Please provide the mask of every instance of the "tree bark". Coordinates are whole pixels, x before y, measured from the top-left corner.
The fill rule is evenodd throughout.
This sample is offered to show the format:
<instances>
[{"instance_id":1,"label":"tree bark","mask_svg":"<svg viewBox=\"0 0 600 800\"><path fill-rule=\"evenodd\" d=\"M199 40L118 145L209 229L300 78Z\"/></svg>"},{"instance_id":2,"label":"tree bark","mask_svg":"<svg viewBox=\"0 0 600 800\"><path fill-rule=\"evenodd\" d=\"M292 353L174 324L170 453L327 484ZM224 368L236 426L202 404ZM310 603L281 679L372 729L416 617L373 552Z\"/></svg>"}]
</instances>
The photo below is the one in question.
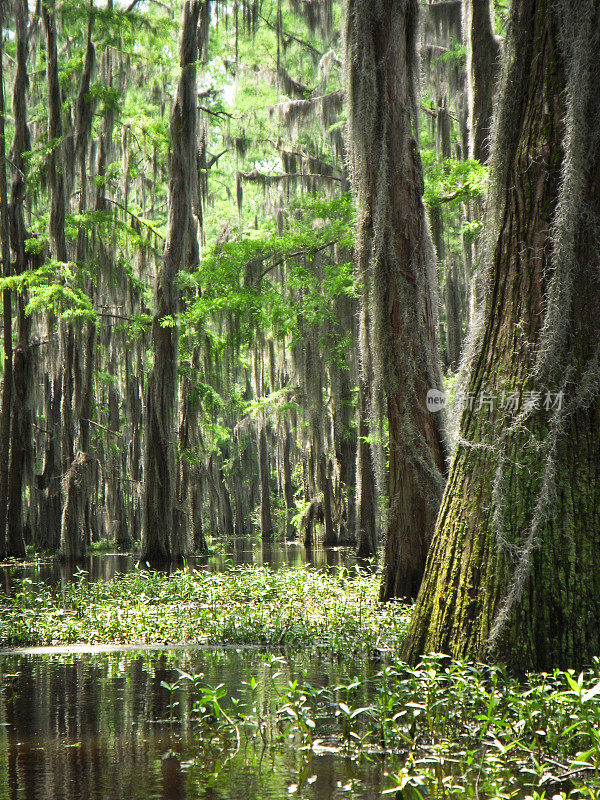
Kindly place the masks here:
<instances>
[{"instance_id":1,"label":"tree bark","mask_svg":"<svg viewBox=\"0 0 600 800\"><path fill-rule=\"evenodd\" d=\"M356 469L356 485L357 499L356 522L357 555L362 558L369 558L377 553L378 541L378 490L375 474L375 458L371 436L371 423L373 419L372 406L372 393L374 382L372 345L371 294L369 269L365 260L364 272L361 283L361 295L359 323L359 354L360 368L358 388L358 435ZM363 255L364 260L368 257L366 250Z\"/></svg>"},{"instance_id":2,"label":"tree bark","mask_svg":"<svg viewBox=\"0 0 600 800\"><path fill-rule=\"evenodd\" d=\"M386 393L390 454L388 523L381 600L397 596L414 597L418 591L444 483L445 465L445 443L440 418L425 409L428 390L441 388L437 332L435 259L422 199L423 181L417 142L416 97L416 44L418 4L415 0L347 0L345 27L345 61L348 100L350 160L359 213L357 259L360 274L372 273L374 305L373 333L376 380Z\"/></svg>"},{"instance_id":3,"label":"tree bark","mask_svg":"<svg viewBox=\"0 0 600 800\"><path fill-rule=\"evenodd\" d=\"M64 506L61 524L60 557L66 560L78 560L84 556L90 535L89 512L90 497L92 493L94 460L89 453L89 419L91 414L96 333L94 324L87 323L83 330L75 331L72 325L61 321L61 330L63 334L64 352L62 404L61 412L63 432L63 466ZM92 39L93 19L91 15L88 25L86 50L77 100L77 108L75 152L79 167L80 178L79 197L79 214L84 215L87 208L87 152L91 130L93 103L89 96L91 79L95 61L95 50ZM79 267L85 270L87 259L87 232L80 226L77 239L76 259Z\"/></svg>"},{"instance_id":4,"label":"tree bark","mask_svg":"<svg viewBox=\"0 0 600 800\"><path fill-rule=\"evenodd\" d=\"M24 529L23 494L26 482L30 479L33 462L32 417L32 389L33 375L30 342L31 320L25 313L26 298L21 295L18 299L18 340L13 359L13 383L15 398L11 424L7 509L7 549L9 553L24 552L23 535ZM10 238L14 256L14 272L19 275L26 270L25 238L26 234L23 206L26 190L25 171L26 167L24 154L30 150L30 137L27 122L27 99L28 19L29 15L27 0L14 0L15 20L16 70L13 92L13 113L15 121L15 130L11 154L15 169L12 183L10 204L11 226Z\"/></svg>"},{"instance_id":5,"label":"tree bark","mask_svg":"<svg viewBox=\"0 0 600 800\"><path fill-rule=\"evenodd\" d=\"M47 439L53 440L56 436L57 441L47 441L42 475L40 479L42 490L40 516L47 531L47 541L52 542L61 535L61 478L69 468L72 458L72 433L70 427L70 405L64 403L63 387L68 386L72 375L72 349L69 334L70 326L62 321L59 325L60 356L55 367L56 374L50 378L46 387L46 419L53 422L53 427L48 427ZM48 180L50 193L49 234L51 257L59 262L65 263L68 259L65 231L66 197L63 173L63 148L62 101L59 83L56 24L53 0L41 5L43 23L46 35L46 64L48 119L48 140L50 149L47 161ZM47 323L49 334L56 321L51 314L47 314Z\"/></svg>"},{"instance_id":6,"label":"tree bark","mask_svg":"<svg viewBox=\"0 0 600 800\"><path fill-rule=\"evenodd\" d=\"M600 558L600 406L598 397L600 346L600 258L596 242L600 223L600 98L594 78L600 55L600 0L579 3L518 0L513 7L491 160L493 171L487 224L490 229L484 319L465 388L475 401L465 403L459 437L423 582L404 649L404 657L414 662L422 652L437 651L463 658L500 660L516 671L577 667L590 662L600 649L600 575L595 566ZM520 404L517 410L499 401L515 392Z\"/></svg>"},{"instance_id":7,"label":"tree bark","mask_svg":"<svg viewBox=\"0 0 600 800\"><path fill-rule=\"evenodd\" d=\"M446 266L446 275L444 288L446 317L446 328L448 364L449 368L453 371L457 369L460 361L462 333L461 330L461 308L458 284L458 278L457 271L453 263L447 261Z\"/></svg>"},{"instance_id":8,"label":"tree bark","mask_svg":"<svg viewBox=\"0 0 600 800\"><path fill-rule=\"evenodd\" d=\"M149 560L161 560L186 556L190 546L189 532L181 530L181 521L186 516L178 514L176 506L175 423L178 388L178 331L176 319L179 307L179 295L176 281L178 272L193 265L197 260L197 241L194 249L195 224L192 212L197 141L196 106L196 63L198 55L197 28L201 3L197 0L187 0L184 6L179 47L181 72L170 125L172 151L170 165L168 221L164 255L157 277L152 332L154 364L149 377L145 418L144 488L142 514L142 558Z\"/></svg>"},{"instance_id":9,"label":"tree bark","mask_svg":"<svg viewBox=\"0 0 600 800\"><path fill-rule=\"evenodd\" d=\"M494 34L493 23L494 16L493 0L463 0L463 26L467 47L467 78L469 145L469 157L474 158L485 164L489 157L490 133L493 111L493 101L500 65L500 43Z\"/></svg>"},{"instance_id":10,"label":"tree bark","mask_svg":"<svg viewBox=\"0 0 600 800\"><path fill-rule=\"evenodd\" d=\"M266 430L264 421L260 420L259 427L257 432L258 444L258 460L260 495L260 515L261 537L264 540L273 540L274 536L274 530L271 511L270 488L270 474Z\"/></svg>"},{"instance_id":11,"label":"tree bark","mask_svg":"<svg viewBox=\"0 0 600 800\"><path fill-rule=\"evenodd\" d=\"M10 544L16 546L17 552L11 552L6 540L8 493L8 475L12 398L13 394L12 347L12 299L10 290L6 288L3 292L3 330L4 370L0 412L0 558L6 553L10 555L25 556L25 550L22 539ZM0 223L2 244L1 248L2 262L2 275L6 278L11 275L10 231L5 130L5 115L3 49L4 30L0 19L0 205Z\"/></svg>"},{"instance_id":12,"label":"tree bark","mask_svg":"<svg viewBox=\"0 0 600 800\"><path fill-rule=\"evenodd\" d=\"M357 478L357 513L356 524L357 556L361 558L369 558L377 553L377 525L376 502L377 494L371 446L368 440L369 434L369 399L368 388L365 384L365 380L362 376L359 380L358 415L358 437L356 474Z\"/></svg>"},{"instance_id":13,"label":"tree bark","mask_svg":"<svg viewBox=\"0 0 600 800\"><path fill-rule=\"evenodd\" d=\"M297 533L291 521L296 506L294 497L292 481L292 474L291 455L294 443L292 432L286 424L285 429L285 434L283 443L282 466L283 497L285 510L285 539L292 540L297 537Z\"/></svg>"}]
</instances>

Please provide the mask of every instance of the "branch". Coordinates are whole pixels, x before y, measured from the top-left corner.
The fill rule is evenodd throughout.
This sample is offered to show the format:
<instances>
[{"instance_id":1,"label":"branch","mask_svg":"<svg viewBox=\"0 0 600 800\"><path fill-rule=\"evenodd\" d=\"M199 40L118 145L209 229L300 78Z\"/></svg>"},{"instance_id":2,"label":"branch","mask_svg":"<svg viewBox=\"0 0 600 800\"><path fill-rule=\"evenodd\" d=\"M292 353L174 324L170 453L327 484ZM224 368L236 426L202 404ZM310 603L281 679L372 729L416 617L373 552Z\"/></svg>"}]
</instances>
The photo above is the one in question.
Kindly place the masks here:
<instances>
[{"instance_id":1,"label":"branch","mask_svg":"<svg viewBox=\"0 0 600 800\"><path fill-rule=\"evenodd\" d=\"M281 30L282 36L290 39L307 48L317 56L321 57L325 54L320 51L312 44L284 30ZM264 21L267 26L276 31L277 27L264 16L260 14L260 18Z\"/></svg>"},{"instance_id":2,"label":"branch","mask_svg":"<svg viewBox=\"0 0 600 800\"><path fill-rule=\"evenodd\" d=\"M123 320L130 321L132 320L132 317L124 315L120 315L107 312L96 312L96 316Z\"/></svg>"},{"instance_id":3,"label":"branch","mask_svg":"<svg viewBox=\"0 0 600 800\"><path fill-rule=\"evenodd\" d=\"M433 199L429 204L431 207L435 206L450 202L456 199L465 191L465 186L459 186L453 193L436 198L434 202Z\"/></svg>"},{"instance_id":4,"label":"branch","mask_svg":"<svg viewBox=\"0 0 600 800\"><path fill-rule=\"evenodd\" d=\"M112 430L90 419L82 418L81 417L81 421L86 422L105 431L110 434L118 438L122 438L122 434Z\"/></svg>"},{"instance_id":5,"label":"branch","mask_svg":"<svg viewBox=\"0 0 600 800\"><path fill-rule=\"evenodd\" d=\"M220 153L211 157L209 161L207 163L206 169L208 170L209 169L216 164L221 157L227 153L231 151L230 150L229 148L224 150Z\"/></svg>"},{"instance_id":6,"label":"branch","mask_svg":"<svg viewBox=\"0 0 600 800\"><path fill-rule=\"evenodd\" d=\"M314 255L338 243L340 240L332 240L317 248L306 248L288 254L282 257L277 261L273 263L262 272L259 278L261 280L271 271L275 269L282 264L288 259L306 255L310 253Z\"/></svg>"},{"instance_id":7,"label":"branch","mask_svg":"<svg viewBox=\"0 0 600 800\"><path fill-rule=\"evenodd\" d=\"M256 140L256 141L270 144L276 150L283 155L295 157L305 162L311 162L316 165L331 169L332 170L340 171L338 166L328 162L306 151L287 150L283 145L271 139L268 138ZM326 177L324 174L322 177Z\"/></svg>"},{"instance_id":8,"label":"branch","mask_svg":"<svg viewBox=\"0 0 600 800\"><path fill-rule=\"evenodd\" d=\"M421 109L426 113L435 118L437 118L438 114L438 110L433 109L422 103L421 104ZM448 110L448 114L451 119L455 121L459 118L455 114Z\"/></svg>"},{"instance_id":9,"label":"branch","mask_svg":"<svg viewBox=\"0 0 600 800\"><path fill-rule=\"evenodd\" d=\"M7 156L6 155L5 159L8 164L16 171L20 174L23 179L27 178L24 172Z\"/></svg>"},{"instance_id":10,"label":"branch","mask_svg":"<svg viewBox=\"0 0 600 800\"><path fill-rule=\"evenodd\" d=\"M259 172L256 168L250 172L238 172L239 177L252 182L256 182L275 183L289 179L297 179L308 178L330 180L338 182L342 181L341 177L309 173L293 173L277 175L269 175Z\"/></svg>"},{"instance_id":11,"label":"branch","mask_svg":"<svg viewBox=\"0 0 600 800\"><path fill-rule=\"evenodd\" d=\"M103 197L104 200L111 203L124 211L136 220L163 241L165 241L165 237L163 236L157 231L145 220L134 213L119 202L108 197Z\"/></svg>"},{"instance_id":12,"label":"branch","mask_svg":"<svg viewBox=\"0 0 600 800\"><path fill-rule=\"evenodd\" d=\"M198 110L204 111L210 115L215 116L219 118L224 117L235 120L241 119L241 117L237 117L229 112L221 111L215 111L206 107L207 106L199 105Z\"/></svg>"}]
</instances>

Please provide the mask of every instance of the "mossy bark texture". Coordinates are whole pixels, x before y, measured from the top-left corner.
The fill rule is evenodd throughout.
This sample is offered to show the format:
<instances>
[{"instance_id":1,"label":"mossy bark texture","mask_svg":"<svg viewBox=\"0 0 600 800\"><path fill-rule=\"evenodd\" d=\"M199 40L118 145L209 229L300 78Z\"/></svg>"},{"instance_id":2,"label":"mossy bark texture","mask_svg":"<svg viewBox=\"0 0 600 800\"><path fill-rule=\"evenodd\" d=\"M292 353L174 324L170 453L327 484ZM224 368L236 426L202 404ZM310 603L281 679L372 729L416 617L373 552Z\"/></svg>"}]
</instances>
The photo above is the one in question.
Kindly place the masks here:
<instances>
[{"instance_id":1,"label":"mossy bark texture","mask_svg":"<svg viewBox=\"0 0 600 800\"><path fill-rule=\"evenodd\" d=\"M177 559L187 554L191 548L187 519L177 504L176 441L175 415L178 404L178 332L176 318L179 308L178 273L193 265L197 258L196 226L192 212L197 144L197 112L196 63L198 56L198 42L197 29L201 5L199 0L184 3L179 47L181 73L170 122L171 146L168 223L163 260L157 276L152 334L154 355L154 365L148 381L148 391L145 417L146 441L144 460L144 491L142 505L142 556L149 560Z\"/></svg>"},{"instance_id":2,"label":"mossy bark texture","mask_svg":"<svg viewBox=\"0 0 600 800\"><path fill-rule=\"evenodd\" d=\"M600 0L574 4L541 0L517 0L513 7L492 149L492 175L487 224L487 283L481 325L472 350L458 440L423 581L403 653L412 663L422 654L433 651L476 660L499 659L515 671L583 665L600 651L600 409L599 400L600 282L600 136L600 97L594 77L600 62Z\"/></svg>"},{"instance_id":3,"label":"mossy bark texture","mask_svg":"<svg viewBox=\"0 0 600 800\"><path fill-rule=\"evenodd\" d=\"M345 22L345 64L348 101L348 136L351 172L358 208L357 265L365 287L373 286L362 301L372 304L372 338L375 382L372 399L385 392L389 430L389 504L383 580L381 594L383 601L396 596L414 597L418 591L444 483L445 447L440 418L426 411L427 391L440 387L435 290L435 256L422 200L423 180L417 140L416 104L416 42L418 7L416 0L347 0Z\"/></svg>"}]
</instances>

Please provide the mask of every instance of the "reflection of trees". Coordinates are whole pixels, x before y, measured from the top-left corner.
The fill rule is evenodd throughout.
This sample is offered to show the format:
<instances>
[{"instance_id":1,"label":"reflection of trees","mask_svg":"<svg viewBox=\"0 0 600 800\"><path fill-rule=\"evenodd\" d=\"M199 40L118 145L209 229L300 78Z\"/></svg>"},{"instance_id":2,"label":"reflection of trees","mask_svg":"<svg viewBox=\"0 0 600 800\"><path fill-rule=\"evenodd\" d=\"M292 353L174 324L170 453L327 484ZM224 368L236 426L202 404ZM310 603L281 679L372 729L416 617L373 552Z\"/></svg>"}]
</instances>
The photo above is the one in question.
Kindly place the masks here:
<instances>
[{"instance_id":1,"label":"reflection of trees","mask_svg":"<svg viewBox=\"0 0 600 800\"><path fill-rule=\"evenodd\" d=\"M105 800L189 799L239 800L243 798L286 797L288 785L297 782L303 770L318 776L311 796L324 800L338 780L346 782L359 771L361 781L372 787L381 786L381 767L356 765L330 756L312 757L287 741L277 743L279 732L275 710L290 680L301 674L286 658L271 664L269 657L245 650L188 653L181 651L39 656L13 655L0 659L0 800L58 800ZM240 726L239 752L235 734L198 724L191 684L182 682L174 697L176 704L170 721L169 693L160 682L176 683L180 670L202 674L202 685L216 686L225 682L231 695L241 696L241 708L251 722ZM313 685L338 685L349 668L357 675L357 665L324 664L311 660L302 679ZM247 687L253 676L256 682L253 693Z\"/></svg>"}]
</instances>

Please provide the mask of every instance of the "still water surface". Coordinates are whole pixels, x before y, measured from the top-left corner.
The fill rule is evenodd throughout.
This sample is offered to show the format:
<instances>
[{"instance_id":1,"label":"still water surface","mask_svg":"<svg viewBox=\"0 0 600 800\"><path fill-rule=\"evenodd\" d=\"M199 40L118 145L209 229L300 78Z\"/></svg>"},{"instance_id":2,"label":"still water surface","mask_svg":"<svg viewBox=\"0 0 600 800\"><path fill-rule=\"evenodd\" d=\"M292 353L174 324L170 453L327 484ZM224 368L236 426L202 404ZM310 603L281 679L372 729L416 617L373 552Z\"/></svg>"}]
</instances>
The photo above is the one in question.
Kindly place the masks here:
<instances>
[{"instance_id":1,"label":"still water surface","mask_svg":"<svg viewBox=\"0 0 600 800\"><path fill-rule=\"evenodd\" d=\"M356 556L352 548L331 548L315 547L308 549L296 542L279 542L275 543L250 540L246 538L218 544L218 548L209 555L189 557L187 564L189 568L220 572L228 569L232 566L247 565L263 566L278 569L284 566L298 566L306 564L318 569L335 569L340 566L350 567L356 563ZM137 557L128 553L104 553L88 555L80 565L62 564L54 557L31 564L0 564L0 590L10 594L16 581L27 578L53 585L69 582L80 569L85 570L90 581L109 580L120 574L131 572L140 561Z\"/></svg>"},{"instance_id":2,"label":"still water surface","mask_svg":"<svg viewBox=\"0 0 600 800\"><path fill-rule=\"evenodd\" d=\"M342 666L310 660L301 661L283 660L274 673L268 656L249 650L151 650L74 653L48 651L0 653L0 800L264 800L304 798L308 800L378 800L387 786L385 765L378 759L357 763L326 746L333 722L317 720L317 732L324 745L311 755L299 749L298 742L286 740L276 746L264 748L260 736L252 737L252 728L242 733L239 749L199 740L193 709L193 693L186 689L174 695L179 705L170 708L170 694L160 683L175 681L178 669L203 673L202 682L213 686L224 683L230 695L242 694L261 713L269 703L303 667L311 684L335 686L344 676ZM258 687L251 702L242 685L255 677Z\"/></svg>"},{"instance_id":3,"label":"still water surface","mask_svg":"<svg viewBox=\"0 0 600 800\"><path fill-rule=\"evenodd\" d=\"M281 800L285 798L375 800L381 797L385 771L382 761L357 763L331 748L333 721L319 721L322 745L310 754L299 749L297 741L285 740L267 748L251 726L243 734L239 748L208 741L195 722L191 689L172 696L161 684L175 682L179 670L203 674L202 682L214 686L224 683L229 696L248 695L242 682L257 681L256 709L267 709L274 692L282 691L302 667L313 686L334 685L342 678L342 667L313 660L283 660L274 679L269 657L254 650L110 649L112 648L43 648L24 651L0 651L0 800ZM297 544L234 540L213 554L188 560L188 568L224 571L234 565L281 566L307 564L321 570L354 565L355 555L348 549L305 548ZM24 577L56 586L70 581L83 568L89 581L106 580L133 570L138 562L132 554L99 554L89 556L80 567L61 564L55 559L29 564L0 565L0 589L8 594Z\"/></svg>"}]
</instances>

